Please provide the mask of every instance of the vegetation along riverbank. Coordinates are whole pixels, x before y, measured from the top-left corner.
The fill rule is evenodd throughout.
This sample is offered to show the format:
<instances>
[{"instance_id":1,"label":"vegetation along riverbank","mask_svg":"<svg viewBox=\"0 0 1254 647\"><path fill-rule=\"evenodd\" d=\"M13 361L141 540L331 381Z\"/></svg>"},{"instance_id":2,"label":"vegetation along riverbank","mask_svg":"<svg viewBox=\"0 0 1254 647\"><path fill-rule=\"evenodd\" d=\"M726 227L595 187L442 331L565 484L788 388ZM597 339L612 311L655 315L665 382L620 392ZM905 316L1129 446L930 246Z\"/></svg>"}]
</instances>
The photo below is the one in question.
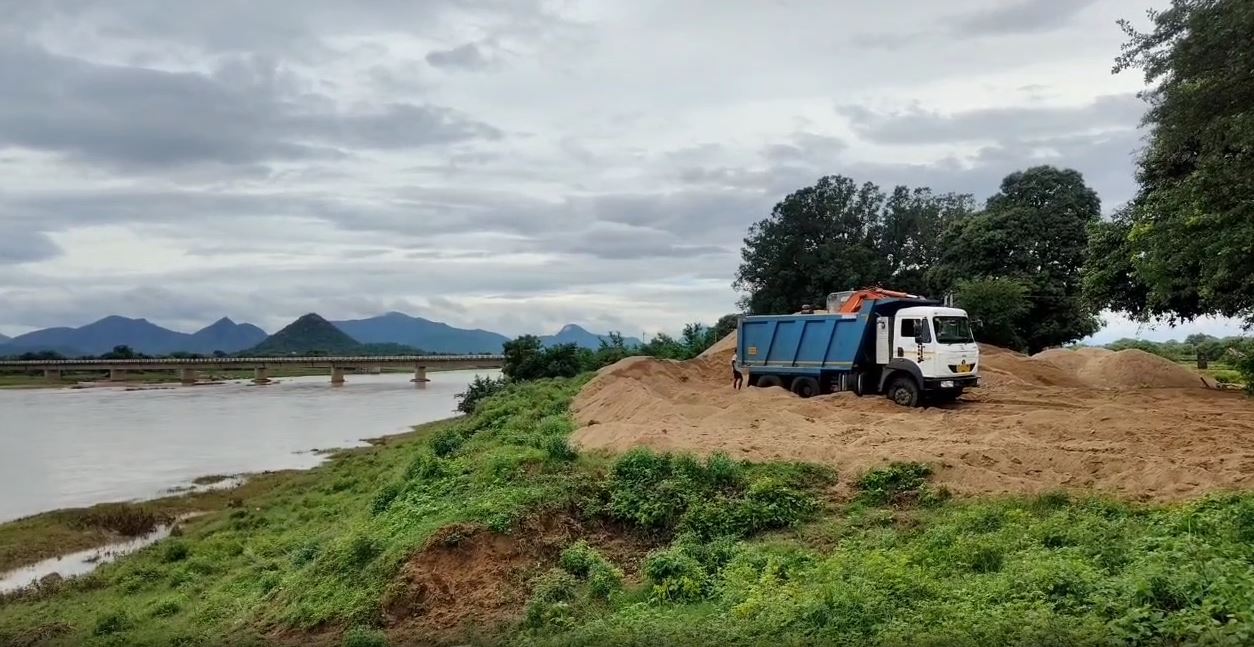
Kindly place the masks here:
<instances>
[{"instance_id":1,"label":"vegetation along riverbank","mask_svg":"<svg viewBox=\"0 0 1254 647\"><path fill-rule=\"evenodd\" d=\"M1029 497L952 498L930 482L931 465L890 463L852 475L797 463L745 463L717 454L702 458L637 450L616 456L580 453L570 446L570 404L583 378L518 383L482 401L471 416L422 427L416 434L340 454L314 471L261 476L238 490L187 503L209 512L184 523L181 533L83 577L8 596L0 604L0 645L91 645L680 644L1122 644L1246 644L1254 637L1254 494L1227 494L1155 506L1056 493ZM27 520L0 527L5 545L21 537Z\"/></svg>"}]
</instances>

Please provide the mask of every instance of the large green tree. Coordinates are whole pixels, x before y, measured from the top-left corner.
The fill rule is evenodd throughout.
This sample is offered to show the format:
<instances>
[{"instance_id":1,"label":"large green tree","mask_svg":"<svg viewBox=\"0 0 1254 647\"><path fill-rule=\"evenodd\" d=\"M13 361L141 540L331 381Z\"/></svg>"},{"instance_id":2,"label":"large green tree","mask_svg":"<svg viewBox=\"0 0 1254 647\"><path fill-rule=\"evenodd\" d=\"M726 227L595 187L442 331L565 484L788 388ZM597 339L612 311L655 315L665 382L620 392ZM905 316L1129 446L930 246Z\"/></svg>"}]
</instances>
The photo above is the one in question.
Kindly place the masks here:
<instances>
[{"instance_id":1,"label":"large green tree","mask_svg":"<svg viewBox=\"0 0 1254 647\"><path fill-rule=\"evenodd\" d=\"M928 276L937 291L954 291L963 280L1009 279L1025 287L1028 304L1014 319L1013 337L1021 340L1023 349L1032 352L1073 341L1094 333L1101 326L1094 309L1082 298L1081 273L1086 255L1089 228L1100 220L1100 200L1078 171L1042 166L1011 174L1002 181L999 192L990 197L983 212L960 220L945 233L941 260Z\"/></svg>"},{"instance_id":2,"label":"large green tree","mask_svg":"<svg viewBox=\"0 0 1254 647\"><path fill-rule=\"evenodd\" d=\"M909 291L923 291L926 272L938 256L940 235L949 221L959 219L972 211L969 196L932 194L930 190L899 187L889 196L873 183L860 184L844 176L826 176L813 185L793 192L776 205L769 217L751 226L734 286L747 294L741 304L751 313L792 313L805 304L822 305L830 292L876 285Z\"/></svg>"},{"instance_id":3,"label":"large green tree","mask_svg":"<svg viewBox=\"0 0 1254 647\"><path fill-rule=\"evenodd\" d=\"M1139 160L1140 194L1124 218L1104 228L1087 271L1086 288L1094 302L1142 318L1188 319L1205 313L1254 318L1254 148L1254 3L1247 0L1173 0L1168 10L1150 13L1154 29L1142 34L1127 22L1121 23L1129 38L1114 70L1140 69L1151 88L1142 94L1149 106L1143 122L1150 135ZM1102 272L1111 263L1131 272Z\"/></svg>"}]
</instances>

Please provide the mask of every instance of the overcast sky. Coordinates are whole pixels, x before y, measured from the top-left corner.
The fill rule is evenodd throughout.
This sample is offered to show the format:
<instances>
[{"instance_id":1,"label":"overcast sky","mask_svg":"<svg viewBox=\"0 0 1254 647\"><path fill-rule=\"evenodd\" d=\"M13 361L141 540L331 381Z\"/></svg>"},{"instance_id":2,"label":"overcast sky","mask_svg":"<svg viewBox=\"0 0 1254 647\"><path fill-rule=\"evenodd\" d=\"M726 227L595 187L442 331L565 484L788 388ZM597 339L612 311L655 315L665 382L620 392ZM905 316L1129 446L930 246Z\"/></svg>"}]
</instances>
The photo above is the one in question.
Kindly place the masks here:
<instances>
[{"instance_id":1,"label":"overcast sky","mask_svg":"<svg viewBox=\"0 0 1254 647\"><path fill-rule=\"evenodd\" d=\"M826 174L988 196L1007 172L1043 162L1077 168L1098 191L1106 212L1132 196L1140 76L1110 73L1122 39L1116 18L1143 19L1148 0L839 0L496 1L486 0L212 0L0 0L0 332L11 334L49 325L81 325L108 314L143 317L175 329L194 330L225 314L273 330L307 311L344 319L394 310L510 334L553 331L568 321L632 334L668 330L734 310L733 279L745 230L785 194ZM1135 325L1115 321L1107 337L1137 332ZM1221 321L1202 324L1207 331L1233 332L1237 326Z\"/></svg>"}]
</instances>

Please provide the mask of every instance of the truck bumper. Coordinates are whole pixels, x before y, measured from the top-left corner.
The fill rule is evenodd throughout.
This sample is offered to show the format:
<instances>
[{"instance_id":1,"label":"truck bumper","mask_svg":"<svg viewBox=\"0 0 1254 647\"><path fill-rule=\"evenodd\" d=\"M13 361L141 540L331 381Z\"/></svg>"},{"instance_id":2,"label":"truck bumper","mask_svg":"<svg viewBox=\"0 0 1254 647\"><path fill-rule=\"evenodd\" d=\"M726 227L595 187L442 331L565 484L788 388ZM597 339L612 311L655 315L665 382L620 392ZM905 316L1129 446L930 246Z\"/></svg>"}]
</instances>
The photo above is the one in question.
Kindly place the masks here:
<instances>
[{"instance_id":1,"label":"truck bumper","mask_svg":"<svg viewBox=\"0 0 1254 647\"><path fill-rule=\"evenodd\" d=\"M956 377L932 378L925 378L923 387L925 391L952 389L955 388L970 388L978 386L979 379L978 376L954 376Z\"/></svg>"}]
</instances>

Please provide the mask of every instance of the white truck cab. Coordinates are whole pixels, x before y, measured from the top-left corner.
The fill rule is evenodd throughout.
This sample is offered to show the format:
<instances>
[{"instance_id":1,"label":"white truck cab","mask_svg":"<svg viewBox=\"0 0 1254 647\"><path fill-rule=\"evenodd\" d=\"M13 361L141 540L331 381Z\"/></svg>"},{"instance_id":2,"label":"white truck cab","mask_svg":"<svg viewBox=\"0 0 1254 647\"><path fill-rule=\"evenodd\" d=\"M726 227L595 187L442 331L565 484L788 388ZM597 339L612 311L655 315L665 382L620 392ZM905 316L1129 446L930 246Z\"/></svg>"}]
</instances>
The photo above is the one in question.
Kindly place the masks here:
<instances>
[{"instance_id":1,"label":"white truck cab","mask_svg":"<svg viewBox=\"0 0 1254 647\"><path fill-rule=\"evenodd\" d=\"M882 368L881 388L893 398L894 374L909 373L914 377L922 391L932 394L940 399L953 399L962 393L963 389L978 384L979 368L979 349L973 338L967 313L961 309L937 306L915 306L900 309L892 317L879 317L876 323L876 363Z\"/></svg>"}]
</instances>

